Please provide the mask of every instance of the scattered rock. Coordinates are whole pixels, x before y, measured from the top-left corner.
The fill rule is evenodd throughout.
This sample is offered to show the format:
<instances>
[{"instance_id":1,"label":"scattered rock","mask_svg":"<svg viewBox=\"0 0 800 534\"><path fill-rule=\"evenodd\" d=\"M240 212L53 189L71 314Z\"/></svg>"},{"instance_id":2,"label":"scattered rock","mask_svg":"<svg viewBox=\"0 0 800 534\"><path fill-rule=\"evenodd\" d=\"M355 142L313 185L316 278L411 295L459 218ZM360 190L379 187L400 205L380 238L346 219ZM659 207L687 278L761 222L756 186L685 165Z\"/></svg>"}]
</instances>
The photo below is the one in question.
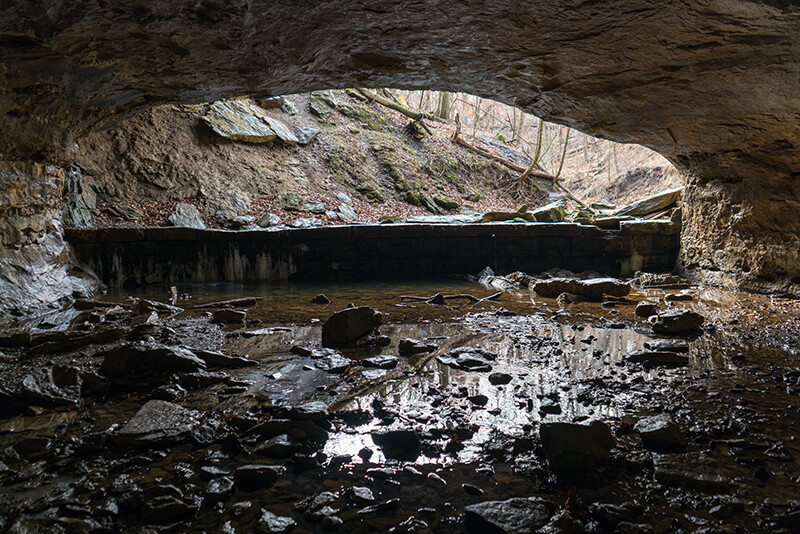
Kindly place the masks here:
<instances>
[{"instance_id":1,"label":"scattered rock","mask_svg":"<svg viewBox=\"0 0 800 534\"><path fill-rule=\"evenodd\" d=\"M256 526L256 532L260 534L281 534L289 532L296 526L296 522L290 517L279 516L269 511L262 509L261 511L261 515Z\"/></svg>"},{"instance_id":2,"label":"scattered rock","mask_svg":"<svg viewBox=\"0 0 800 534\"><path fill-rule=\"evenodd\" d=\"M249 464L237 468L234 472L234 479L236 484L247 486L258 486L262 487L271 485L282 475L285 470L283 466L254 464Z\"/></svg>"},{"instance_id":3,"label":"scattered rock","mask_svg":"<svg viewBox=\"0 0 800 534\"><path fill-rule=\"evenodd\" d=\"M338 101L332 91L315 91L311 93L309 101L309 107L312 113L323 119L325 119L332 114L339 105Z\"/></svg>"},{"instance_id":4,"label":"scattered rock","mask_svg":"<svg viewBox=\"0 0 800 534\"><path fill-rule=\"evenodd\" d=\"M319 130L314 128L306 127L296 127L294 130L294 134L298 141L299 145L307 145L319 134Z\"/></svg>"},{"instance_id":5,"label":"scattered rock","mask_svg":"<svg viewBox=\"0 0 800 534\"><path fill-rule=\"evenodd\" d=\"M154 445L173 442L186 438L200 423L200 414L173 403L160 400L150 400L142 406L133 418L116 433L115 438L118 443L137 445Z\"/></svg>"},{"instance_id":6,"label":"scattered rock","mask_svg":"<svg viewBox=\"0 0 800 534\"><path fill-rule=\"evenodd\" d=\"M649 317L656 314L658 308L658 304L654 302L650 301L642 301L637 304L635 311L635 315L642 317Z\"/></svg>"},{"instance_id":7,"label":"scattered rock","mask_svg":"<svg viewBox=\"0 0 800 534\"><path fill-rule=\"evenodd\" d=\"M205 362L206 366L210 368L238 368L258 365L256 361L237 356L232 356L216 351L211 351L200 349L188 349L198 357Z\"/></svg>"},{"instance_id":8,"label":"scattered rock","mask_svg":"<svg viewBox=\"0 0 800 534\"><path fill-rule=\"evenodd\" d=\"M372 430L371 436L374 443L380 447L387 458L410 461L415 459L419 456L421 447L418 435L413 429L398 429L394 430Z\"/></svg>"},{"instance_id":9,"label":"scattered rock","mask_svg":"<svg viewBox=\"0 0 800 534\"><path fill-rule=\"evenodd\" d=\"M401 339L398 345L398 349L401 356L409 357L415 354L432 352L437 349L437 345L423 343L417 339Z\"/></svg>"},{"instance_id":10,"label":"scattered rock","mask_svg":"<svg viewBox=\"0 0 800 534\"><path fill-rule=\"evenodd\" d=\"M615 441L607 425L600 421L595 421L588 425L565 423L543 423L540 428L540 436L545 453L551 468L555 471L573 471L603 465L609 460L610 450L615 446Z\"/></svg>"},{"instance_id":11,"label":"scattered rock","mask_svg":"<svg viewBox=\"0 0 800 534\"><path fill-rule=\"evenodd\" d=\"M533 286L534 291L541 297L550 298L555 298L563 293L567 293L580 296L592 300L601 300L605 294L616 297L623 297L629 294L631 289L629 284L620 281L612 278L601 278L582 280L567 278L553 278L536 282Z\"/></svg>"},{"instance_id":12,"label":"scattered rock","mask_svg":"<svg viewBox=\"0 0 800 534\"><path fill-rule=\"evenodd\" d=\"M654 450L663 450L682 449L687 446L687 441L678 425L674 423L668 414L660 414L660 415L644 418L638 421L633 429L638 432L645 447Z\"/></svg>"},{"instance_id":13,"label":"scattered rock","mask_svg":"<svg viewBox=\"0 0 800 534\"><path fill-rule=\"evenodd\" d=\"M328 406L324 402L318 401L312 401L290 409L288 413L288 417L293 420L317 420L327 418L329 414Z\"/></svg>"},{"instance_id":14,"label":"scattered rock","mask_svg":"<svg viewBox=\"0 0 800 534\"><path fill-rule=\"evenodd\" d=\"M243 311L231 309L222 309L215 311L212 315L212 321L217 323L228 324L244 323L246 316L246 311Z\"/></svg>"},{"instance_id":15,"label":"scattered rock","mask_svg":"<svg viewBox=\"0 0 800 534\"><path fill-rule=\"evenodd\" d=\"M632 363L640 363L646 366L651 367L663 366L666 367L678 367L688 365L690 359L686 355L668 351L638 351L627 355L626 360Z\"/></svg>"},{"instance_id":16,"label":"scattered rock","mask_svg":"<svg viewBox=\"0 0 800 534\"><path fill-rule=\"evenodd\" d=\"M168 221L172 226L181 227L186 227L200 229L205 229L206 227L200 212L194 205L181 202L176 204L168 217Z\"/></svg>"},{"instance_id":17,"label":"scattered rock","mask_svg":"<svg viewBox=\"0 0 800 534\"><path fill-rule=\"evenodd\" d=\"M341 203L337 212L336 213L337 217L344 222L352 222L357 218L357 214L353 208L347 204Z\"/></svg>"},{"instance_id":18,"label":"scattered rock","mask_svg":"<svg viewBox=\"0 0 800 534\"><path fill-rule=\"evenodd\" d=\"M705 490L724 490L729 487L729 483L719 472L719 466L714 460L700 453L688 453L684 454L658 454L653 456L653 462L656 480L660 483L672 486L687 487Z\"/></svg>"},{"instance_id":19,"label":"scattered rock","mask_svg":"<svg viewBox=\"0 0 800 534\"><path fill-rule=\"evenodd\" d=\"M696 312L680 308L674 308L659 313L654 319L652 328L654 332L662 334L683 334L697 332L704 321L704 317Z\"/></svg>"},{"instance_id":20,"label":"scattered rock","mask_svg":"<svg viewBox=\"0 0 800 534\"><path fill-rule=\"evenodd\" d=\"M113 377L125 376L139 371L190 372L194 372L205 368L205 362L187 349L176 347L172 347L151 343L134 343L120 346L106 353L99 370L102 375Z\"/></svg>"},{"instance_id":21,"label":"scattered rock","mask_svg":"<svg viewBox=\"0 0 800 534\"><path fill-rule=\"evenodd\" d=\"M678 188L662 192L652 196L638 201L614 211L611 215L616 216L626 216L641 217L669 207L679 199L683 190L683 187Z\"/></svg>"},{"instance_id":22,"label":"scattered rock","mask_svg":"<svg viewBox=\"0 0 800 534\"><path fill-rule=\"evenodd\" d=\"M331 302L330 301L327 296L323 294L320 294L315 296L311 299L311 303L323 305L329 304Z\"/></svg>"},{"instance_id":23,"label":"scattered rock","mask_svg":"<svg viewBox=\"0 0 800 534\"><path fill-rule=\"evenodd\" d=\"M293 442L287 434L282 434L272 438L256 447L255 451L259 454L273 458L284 458L290 456L299 449L298 445Z\"/></svg>"},{"instance_id":24,"label":"scattered rock","mask_svg":"<svg viewBox=\"0 0 800 534\"><path fill-rule=\"evenodd\" d=\"M459 208L460 204L456 201L439 196L434 196L433 200L435 204L444 209L449 210L454 210Z\"/></svg>"},{"instance_id":25,"label":"scattered rock","mask_svg":"<svg viewBox=\"0 0 800 534\"><path fill-rule=\"evenodd\" d=\"M372 368L385 369L393 369L397 366L398 362L398 358L394 356L386 355L381 355L365 359L361 362L364 367Z\"/></svg>"},{"instance_id":26,"label":"scattered rock","mask_svg":"<svg viewBox=\"0 0 800 534\"><path fill-rule=\"evenodd\" d=\"M440 363L459 369L467 371L484 372L490 372L492 368L491 362L498 358L495 354L485 350L473 347L461 347L442 355L438 356L437 359Z\"/></svg>"},{"instance_id":27,"label":"scattered rock","mask_svg":"<svg viewBox=\"0 0 800 534\"><path fill-rule=\"evenodd\" d=\"M317 368L323 371L333 374L340 374L347 370L351 364L351 360L343 356L339 353L335 351L331 351L326 353L322 356L315 359L314 363Z\"/></svg>"},{"instance_id":28,"label":"scattered rock","mask_svg":"<svg viewBox=\"0 0 800 534\"><path fill-rule=\"evenodd\" d=\"M537 531L537 534L583 534L586 532L586 528L566 510L561 510L552 517L549 522Z\"/></svg>"},{"instance_id":29,"label":"scattered rock","mask_svg":"<svg viewBox=\"0 0 800 534\"><path fill-rule=\"evenodd\" d=\"M320 202L306 199L297 193L292 191L285 193L281 200L281 205L285 210L320 214L325 213L325 206Z\"/></svg>"},{"instance_id":30,"label":"scattered rock","mask_svg":"<svg viewBox=\"0 0 800 534\"><path fill-rule=\"evenodd\" d=\"M547 523L552 515L551 504L539 498L533 497L529 498L514 498L503 501L491 501L465 506L464 526L468 532L476 534L496 533L501 534L531 534Z\"/></svg>"},{"instance_id":31,"label":"scattered rock","mask_svg":"<svg viewBox=\"0 0 800 534\"><path fill-rule=\"evenodd\" d=\"M343 345L354 341L358 338L379 327L382 323L382 313L367 306L347 308L336 312L322 325L322 344L327 347Z\"/></svg>"},{"instance_id":32,"label":"scattered rock","mask_svg":"<svg viewBox=\"0 0 800 534\"><path fill-rule=\"evenodd\" d=\"M290 222L289 226L293 228L309 228L322 226L323 222L317 218L311 217L309 218L298 218Z\"/></svg>"},{"instance_id":33,"label":"scattered rock","mask_svg":"<svg viewBox=\"0 0 800 534\"><path fill-rule=\"evenodd\" d=\"M645 348L652 351L664 351L680 353L687 353L689 350L689 345L686 341L678 339L658 339L654 340L651 340L644 343Z\"/></svg>"},{"instance_id":34,"label":"scattered rock","mask_svg":"<svg viewBox=\"0 0 800 534\"><path fill-rule=\"evenodd\" d=\"M254 143L268 143L279 139L286 144L290 145L297 144L298 140L290 130L281 122L268 116L262 108L242 100L225 100L213 103L207 113L202 119L215 133L230 140Z\"/></svg>"},{"instance_id":35,"label":"scattered rock","mask_svg":"<svg viewBox=\"0 0 800 534\"><path fill-rule=\"evenodd\" d=\"M81 390L81 380L76 371L74 380L59 380L59 374L55 368L48 369L36 369L22 379L22 384L20 395L26 404L32 404L49 407L74 405L79 402Z\"/></svg>"},{"instance_id":36,"label":"scattered rock","mask_svg":"<svg viewBox=\"0 0 800 534\"><path fill-rule=\"evenodd\" d=\"M267 212L259 219L257 223L259 227L266 228L271 227L279 225L281 221L279 216L273 213Z\"/></svg>"},{"instance_id":37,"label":"scattered rock","mask_svg":"<svg viewBox=\"0 0 800 534\"><path fill-rule=\"evenodd\" d=\"M132 205L122 203L124 204L113 204L105 208L104 211L114 217L122 219L126 221L133 222L141 220L144 216L141 210Z\"/></svg>"},{"instance_id":38,"label":"scattered rock","mask_svg":"<svg viewBox=\"0 0 800 534\"><path fill-rule=\"evenodd\" d=\"M564 200L558 200L556 201L542 206L530 212L536 222L544 222L548 223L561 222L566 218L566 213L567 207Z\"/></svg>"},{"instance_id":39,"label":"scattered rock","mask_svg":"<svg viewBox=\"0 0 800 534\"><path fill-rule=\"evenodd\" d=\"M489 382L494 385L503 385L507 384L511 382L513 378L510 374L497 372L489 375Z\"/></svg>"},{"instance_id":40,"label":"scattered rock","mask_svg":"<svg viewBox=\"0 0 800 534\"><path fill-rule=\"evenodd\" d=\"M214 504L228 499L232 495L234 487L234 482L232 478L228 477L220 477L209 481L206 487L204 501L209 504Z\"/></svg>"}]
</instances>

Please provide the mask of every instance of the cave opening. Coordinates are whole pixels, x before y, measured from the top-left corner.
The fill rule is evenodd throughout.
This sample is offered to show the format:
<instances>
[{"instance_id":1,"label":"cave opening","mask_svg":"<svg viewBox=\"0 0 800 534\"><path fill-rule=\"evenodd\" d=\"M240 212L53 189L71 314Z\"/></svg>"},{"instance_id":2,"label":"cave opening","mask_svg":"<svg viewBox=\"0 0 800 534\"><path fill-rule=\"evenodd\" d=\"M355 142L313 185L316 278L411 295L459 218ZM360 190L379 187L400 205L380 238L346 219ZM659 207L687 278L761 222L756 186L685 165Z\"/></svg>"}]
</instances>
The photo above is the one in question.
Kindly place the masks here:
<instances>
[{"instance_id":1,"label":"cave opening","mask_svg":"<svg viewBox=\"0 0 800 534\"><path fill-rule=\"evenodd\" d=\"M329 2L302 7L290 1L211 2L61 3L8 0L0 21L0 531L285 532L792 532L798 530L798 300L800 293L797 92L800 22L797 6L773 2L676 3L584 2ZM621 173L611 146L592 159L589 141L575 131L649 147L675 164L682 177L657 200L601 208L599 191L582 188L564 157L595 161L609 183ZM321 225L357 214L379 223L381 202L407 207L406 223ZM497 99L541 116L549 125L473 100L471 93ZM278 163L251 146L268 126ZM313 123L296 124L284 103L319 112ZM450 150L422 158L412 146L439 143ZM322 199L302 188L320 178L331 184ZM464 161L483 187L467 189L460 173ZM562 183L544 196L534 180ZM665 178L644 173L633 184ZM96 275L110 288L98 293Z\"/></svg>"}]
</instances>

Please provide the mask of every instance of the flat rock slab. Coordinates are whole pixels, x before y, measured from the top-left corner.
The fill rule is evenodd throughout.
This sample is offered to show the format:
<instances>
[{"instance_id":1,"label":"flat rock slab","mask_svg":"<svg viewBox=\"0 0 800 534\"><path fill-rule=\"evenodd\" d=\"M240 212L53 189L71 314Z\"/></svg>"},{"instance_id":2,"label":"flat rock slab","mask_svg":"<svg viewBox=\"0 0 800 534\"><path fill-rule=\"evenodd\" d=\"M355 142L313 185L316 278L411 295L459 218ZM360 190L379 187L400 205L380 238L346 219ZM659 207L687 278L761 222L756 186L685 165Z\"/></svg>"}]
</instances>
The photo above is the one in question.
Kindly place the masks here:
<instances>
[{"instance_id":1,"label":"flat rock slab","mask_svg":"<svg viewBox=\"0 0 800 534\"><path fill-rule=\"evenodd\" d=\"M652 327L654 332L662 334L688 334L698 332L704 321L704 317L696 312L680 308L676 308L661 312L654 318Z\"/></svg>"},{"instance_id":2,"label":"flat rock slab","mask_svg":"<svg viewBox=\"0 0 800 534\"><path fill-rule=\"evenodd\" d=\"M127 444L142 445L159 444L173 442L184 438L200 424L200 414L173 403L159 400L152 400L147 402L127 424L116 433L115 440L120 443Z\"/></svg>"},{"instance_id":3,"label":"flat rock slab","mask_svg":"<svg viewBox=\"0 0 800 534\"><path fill-rule=\"evenodd\" d=\"M687 446L687 441L680 428L671 418L668 414L662 414L650 417L646 417L638 421L634 427L634 430L639 433L641 439L645 447L654 450L661 450L682 449Z\"/></svg>"},{"instance_id":4,"label":"flat rock slab","mask_svg":"<svg viewBox=\"0 0 800 534\"><path fill-rule=\"evenodd\" d=\"M555 471L571 471L593 467L605 464L610 456L610 451L616 444L608 426L600 421L595 421L588 425L565 423L543 423L540 428L540 436L545 453L551 468Z\"/></svg>"},{"instance_id":5,"label":"flat rock slab","mask_svg":"<svg viewBox=\"0 0 800 534\"><path fill-rule=\"evenodd\" d=\"M261 510L261 516L256 526L256 532L260 534L280 534L289 532L296 526L296 522L291 517L279 516L267 510Z\"/></svg>"},{"instance_id":6,"label":"flat rock slab","mask_svg":"<svg viewBox=\"0 0 800 534\"><path fill-rule=\"evenodd\" d=\"M730 486L729 481L719 474L719 465L710 458L700 453L688 453L684 454L666 454L654 455L653 462L656 480L665 485L706 490L725 490Z\"/></svg>"},{"instance_id":7,"label":"flat rock slab","mask_svg":"<svg viewBox=\"0 0 800 534\"><path fill-rule=\"evenodd\" d=\"M437 346L432 344L427 344L418 340L409 338L400 340L398 347L400 355L405 356L409 356L420 353L426 353L431 352L437 349Z\"/></svg>"},{"instance_id":8,"label":"flat rock slab","mask_svg":"<svg viewBox=\"0 0 800 534\"><path fill-rule=\"evenodd\" d=\"M630 284L618 280L613 278L602 278L583 280L568 278L554 278L537 282L533 286L534 291L540 296L546 298L556 298L563 293L568 293L584 297L593 300L600 300L604 295L608 295L616 297L623 297L629 294L631 289Z\"/></svg>"},{"instance_id":9,"label":"flat rock slab","mask_svg":"<svg viewBox=\"0 0 800 534\"><path fill-rule=\"evenodd\" d=\"M683 191L683 187L665 191L623 207L613 212L613 216L626 216L641 217L669 207L679 199Z\"/></svg>"},{"instance_id":10,"label":"flat rock slab","mask_svg":"<svg viewBox=\"0 0 800 534\"><path fill-rule=\"evenodd\" d=\"M203 360L209 368L238 368L252 366L256 366L258 362L243 357L227 355L217 351L211 351L200 349L188 349L196 356Z\"/></svg>"},{"instance_id":11,"label":"flat rock slab","mask_svg":"<svg viewBox=\"0 0 800 534\"><path fill-rule=\"evenodd\" d=\"M679 367L688 365L689 359L687 355L668 351L638 351L627 355L626 360L632 363L640 363L647 367Z\"/></svg>"},{"instance_id":12,"label":"flat rock slab","mask_svg":"<svg viewBox=\"0 0 800 534\"><path fill-rule=\"evenodd\" d=\"M369 368L386 369L395 369L398 363L398 359L396 356L384 355L379 355L379 356L368 358L362 360L362 366Z\"/></svg>"},{"instance_id":13,"label":"flat rock slab","mask_svg":"<svg viewBox=\"0 0 800 534\"><path fill-rule=\"evenodd\" d=\"M485 350L473 347L460 347L436 358L441 363L461 370L479 372L489 372L493 369L491 364L497 357L495 354Z\"/></svg>"},{"instance_id":14,"label":"flat rock slab","mask_svg":"<svg viewBox=\"0 0 800 534\"><path fill-rule=\"evenodd\" d=\"M218 101L213 104L202 120L207 125L217 134L230 140L254 143L269 143L279 139L287 144L298 144L298 139L288 128L279 121L268 116L262 108L242 100L232 100L228 101Z\"/></svg>"},{"instance_id":15,"label":"flat rock slab","mask_svg":"<svg viewBox=\"0 0 800 534\"><path fill-rule=\"evenodd\" d=\"M205 362L187 349L151 343L137 343L120 346L107 352L98 372L106 376L115 377L123 376L129 373L145 370L150 371L179 372L193 372L206 368Z\"/></svg>"},{"instance_id":16,"label":"flat rock slab","mask_svg":"<svg viewBox=\"0 0 800 534\"><path fill-rule=\"evenodd\" d=\"M479 534L499 533L508 534L531 534L547 523L552 515L551 504L539 498L533 497L529 498L514 498L503 501L491 501L470 505L465 508L464 525L468 533Z\"/></svg>"}]
</instances>

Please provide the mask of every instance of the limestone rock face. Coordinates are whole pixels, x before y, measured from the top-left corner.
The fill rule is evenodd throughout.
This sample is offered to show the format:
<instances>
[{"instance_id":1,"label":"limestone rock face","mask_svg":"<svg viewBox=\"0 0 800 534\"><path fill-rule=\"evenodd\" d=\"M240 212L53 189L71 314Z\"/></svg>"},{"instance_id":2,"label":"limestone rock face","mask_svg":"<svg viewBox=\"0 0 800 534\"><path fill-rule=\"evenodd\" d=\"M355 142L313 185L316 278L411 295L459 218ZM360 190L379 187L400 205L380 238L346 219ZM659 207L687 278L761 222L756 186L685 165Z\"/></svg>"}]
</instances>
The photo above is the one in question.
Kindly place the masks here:
<instances>
[{"instance_id":1,"label":"limestone rock face","mask_svg":"<svg viewBox=\"0 0 800 534\"><path fill-rule=\"evenodd\" d=\"M299 9L293 0L216 2L140 0L124 4L77 0L65 3L6 0L0 10L0 154L6 159L70 163L85 134L122 116L162 102L199 103L245 95L256 98L334 87L366 86L441 89L472 92L519 106L545 119L616 141L641 143L665 155L688 174L684 219L682 269L693 278L742 288L799 292L800 267L796 197L800 170L800 105L796 97L800 81L800 6L792 3L737 0L722 2L656 0L646 3L618 0L603 3L538 0L526 3L491 1L478 4L451 0L401 2L336 0Z\"/></svg>"},{"instance_id":2,"label":"limestone rock face","mask_svg":"<svg viewBox=\"0 0 800 534\"><path fill-rule=\"evenodd\" d=\"M76 274L70 263L69 247L63 238L61 223L61 197L65 178L63 170L56 166L30 162L16 162L0 161L0 300L3 308L16 308L23 309L56 303L70 296L76 291L87 295L99 282L88 275Z\"/></svg>"}]
</instances>

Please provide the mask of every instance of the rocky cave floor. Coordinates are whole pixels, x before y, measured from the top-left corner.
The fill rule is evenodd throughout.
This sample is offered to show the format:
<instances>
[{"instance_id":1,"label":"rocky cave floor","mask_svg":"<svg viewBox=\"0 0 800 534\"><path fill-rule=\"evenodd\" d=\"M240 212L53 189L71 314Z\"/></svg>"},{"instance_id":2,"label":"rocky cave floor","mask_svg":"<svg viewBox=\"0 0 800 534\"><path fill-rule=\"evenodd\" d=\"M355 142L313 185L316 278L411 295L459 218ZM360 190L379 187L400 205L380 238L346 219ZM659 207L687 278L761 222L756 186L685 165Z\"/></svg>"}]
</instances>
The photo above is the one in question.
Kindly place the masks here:
<instances>
[{"instance_id":1,"label":"rocky cave floor","mask_svg":"<svg viewBox=\"0 0 800 534\"><path fill-rule=\"evenodd\" d=\"M193 300L179 294L178 309L152 300L129 301L120 292L67 309L30 326L3 327L0 367L0 532L509 532L797 532L800 527L800 432L798 341L800 337L800 302L676 284L669 287L635 288L627 297L588 302L574 297L544 298L524 287L473 304L467 299L413 300L401 296L468 293L480 299L496 294L495 288L462 282L317 286L280 291L232 288L225 297L259 297L228 308L194 308L220 298L195 286ZM351 303L381 311L383 325L351 345L329 350L320 343L325 320ZM700 330L692 334L655 334L652 322L634 312L641 300L653 301L662 313L685 307L706 318ZM333 324L327 336L346 335L352 323Z\"/></svg>"}]
</instances>

